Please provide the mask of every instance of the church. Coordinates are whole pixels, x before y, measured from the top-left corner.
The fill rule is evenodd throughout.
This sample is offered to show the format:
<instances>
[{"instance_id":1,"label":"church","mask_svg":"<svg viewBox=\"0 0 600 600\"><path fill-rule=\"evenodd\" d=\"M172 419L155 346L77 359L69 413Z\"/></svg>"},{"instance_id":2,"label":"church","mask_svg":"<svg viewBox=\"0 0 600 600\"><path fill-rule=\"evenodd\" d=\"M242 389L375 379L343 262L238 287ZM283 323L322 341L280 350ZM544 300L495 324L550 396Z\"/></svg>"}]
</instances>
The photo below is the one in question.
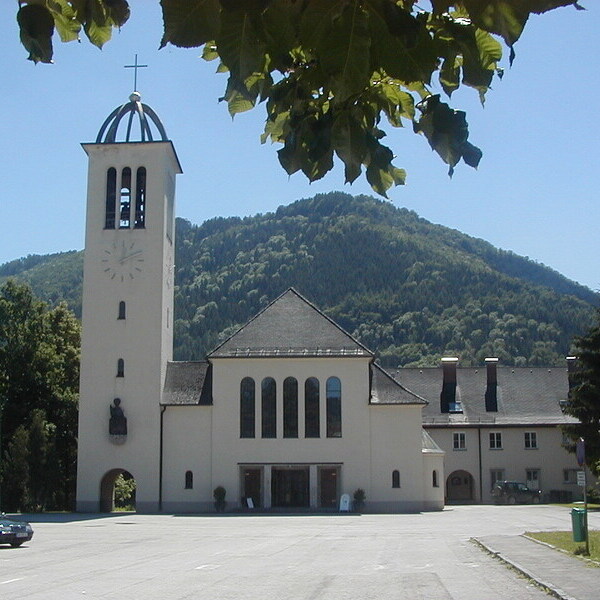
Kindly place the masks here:
<instances>
[{"instance_id":1,"label":"church","mask_svg":"<svg viewBox=\"0 0 600 600\"><path fill-rule=\"evenodd\" d=\"M102 124L95 142L82 144L89 159L84 267L77 493L78 512L107 512L114 508L114 483L119 474L128 473L135 479L137 512L193 513L215 511L215 488L225 489L226 510L338 511L345 497L364 490L366 512L404 512L443 509L445 492L444 453L422 426L422 413L428 401L410 391L375 363L375 354L332 321L297 290L289 288L207 356L205 361L177 362L172 361L175 191L175 178L182 172L176 151L156 113L134 92L126 103L114 110Z\"/></svg>"}]
</instances>

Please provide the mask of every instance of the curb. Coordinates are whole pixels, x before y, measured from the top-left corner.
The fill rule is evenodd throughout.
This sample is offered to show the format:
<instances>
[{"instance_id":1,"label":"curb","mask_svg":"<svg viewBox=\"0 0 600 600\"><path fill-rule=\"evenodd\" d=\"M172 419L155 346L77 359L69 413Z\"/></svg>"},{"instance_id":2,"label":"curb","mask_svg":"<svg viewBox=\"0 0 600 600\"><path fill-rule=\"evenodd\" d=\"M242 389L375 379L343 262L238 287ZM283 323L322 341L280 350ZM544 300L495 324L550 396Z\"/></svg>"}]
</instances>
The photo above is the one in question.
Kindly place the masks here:
<instances>
[{"instance_id":1,"label":"curb","mask_svg":"<svg viewBox=\"0 0 600 600\"><path fill-rule=\"evenodd\" d=\"M517 571L547 591L547 592L560 600L577 600L559 588L550 583L545 581L523 566L507 557L500 552L476 538L471 538L469 540L481 548L481 549Z\"/></svg>"}]
</instances>

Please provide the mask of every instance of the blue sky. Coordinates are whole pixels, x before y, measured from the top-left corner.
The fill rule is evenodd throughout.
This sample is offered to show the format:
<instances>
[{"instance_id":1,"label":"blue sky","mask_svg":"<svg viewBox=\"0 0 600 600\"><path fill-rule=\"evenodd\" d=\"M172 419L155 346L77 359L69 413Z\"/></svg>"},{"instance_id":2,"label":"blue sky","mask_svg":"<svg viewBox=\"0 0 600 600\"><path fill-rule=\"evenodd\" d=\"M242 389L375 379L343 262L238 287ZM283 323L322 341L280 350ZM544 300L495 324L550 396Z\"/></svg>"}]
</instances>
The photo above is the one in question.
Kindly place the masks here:
<instances>
[{"instance_id":1,"label":"blue sky","mask_svg":"<svg viewBox=\"0 0 600 600\"><path fill-rule=\"evenodd\" d=\"M0 264L26 255L83 248L87 161L79 143L93 141L103 121L114 108L126 101L133 86L133 70L124 68L139 54L139 62L150 66L139 71L138 86L143 98L159 115L173 141L184 170L177 183L177 215L198 224L214 216L251 215L275 210L279 206L326 191L341 190L353 194L373 194L365 180L344 186L343 171L339 166L322 181L311 184L300 173L289 178L277 161L276 146L259 144L265 115L262 107L231 120L225 104L217 102L227 81L225 75L215 74L216 64L199 59L200 49L158 48L162 31L162 18L158 0L131 0L132 18L101 51L87 42L63 44L55 40L55 65L32 64L20 43L15 18L17 1L0 3L1 69L4 81L0 89L0 145L2 190L0 194ZM397 155L395 164L408 170L408 183L389 192L394 205L414 210L424 218L486 240L499 247L532 258L595 290L600 289L599 255L600 122L598 118L599 78L596 60L600 53L600 8L597 2L583 0L587 12L567 8L531 18L517 46L515 63L489 93L483 109L474 90L455 93L450 105L467 111L472 141L485 153L477 171L460 164L451 180L446 167L431 151L425 139L406 130L389 128L387 141Z\"/></svg>"}]
</instances>

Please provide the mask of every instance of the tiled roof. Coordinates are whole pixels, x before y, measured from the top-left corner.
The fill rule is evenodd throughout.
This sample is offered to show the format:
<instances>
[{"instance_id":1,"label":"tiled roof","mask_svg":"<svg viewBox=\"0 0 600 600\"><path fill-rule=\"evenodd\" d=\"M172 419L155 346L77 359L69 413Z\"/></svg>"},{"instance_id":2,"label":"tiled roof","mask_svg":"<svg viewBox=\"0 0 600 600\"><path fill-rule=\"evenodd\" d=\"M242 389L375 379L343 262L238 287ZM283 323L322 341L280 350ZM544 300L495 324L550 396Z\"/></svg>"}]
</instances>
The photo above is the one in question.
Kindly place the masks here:
<instances>
[{"instance_id":1,"label":"tiled roof","mask_svg":"<svg viewBox=\"0 0 600 600\"><path fill-rule=\"evenodd\" d=\"M383 370L380 366L373 364L371 367L371 396L370 403L379 405L402 404L414 404L425 405L427 402L423 398L409 390L395 380L390 374Z\"/></svg>"},{"instance_id":2,"label":"tiled roof","mask_svg":"<svg viewBox=\"0 0 600 600\"><path fill-rule=\"evenodd\" d=\"M209 354L209 358L261 357L312 357L316 356L347 357L372 357L372 353L365 347L297 292L290 288L223 343Z\"/></svg>"},{"instance_id":3,"label":"tiled roof","mask_svg":"<svg viewBox=\"0 0 600 600\"><path fill-rule=\"evenodd\" d=\"M193 362L168 362L167 371L161 404L181 406L186 405L212 405L212 366L207 362L203 361Z\"/></svg>"},{"instance_id":4,"label":"tiled roof","mask_svg":"<svg viewBox=\"0 0 600 600\"><path fill-rule=\"evenodd\" d=\"M394 378L408 389L426 399L428 403L423 412L423 424L428 425L476 425L480 424L517 425L555 425L576 422L573 418L562 413L561 404L568 398L568 381L566 368L523 368L498 366L497 371L497 412L487 412L485 405L485 394L487 382L486 368L457 368L456 400L462 406L462 413L442 413L440 407L440 394L442 390L443 373L441 368L405 368L392 371Z\"/></svg>"}]
</instances>

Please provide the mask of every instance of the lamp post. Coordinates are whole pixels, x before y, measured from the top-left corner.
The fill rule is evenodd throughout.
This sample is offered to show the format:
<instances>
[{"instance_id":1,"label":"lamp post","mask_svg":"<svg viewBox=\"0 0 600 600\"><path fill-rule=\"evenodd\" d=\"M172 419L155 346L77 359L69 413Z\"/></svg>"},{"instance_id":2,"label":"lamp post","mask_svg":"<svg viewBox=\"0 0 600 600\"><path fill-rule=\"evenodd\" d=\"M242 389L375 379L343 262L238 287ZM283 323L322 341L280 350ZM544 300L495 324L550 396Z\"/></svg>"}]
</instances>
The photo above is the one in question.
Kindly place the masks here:
<instances>
[{"instance_id":1,"label":"lamp post","mask_svg":"<svg viewBox=\"0 0 600 600\"><path fill-rule=\"evenodd\" d=\"M586 555L590 555L589 548L589 534L587 513L588 509L587 496L587 475L585 451L585 439L581 437L577 440L576 447L576 455L578 464L583 470L583 489L584 511L584 530L586 549Z\"/></svg>"}]
</instances>

